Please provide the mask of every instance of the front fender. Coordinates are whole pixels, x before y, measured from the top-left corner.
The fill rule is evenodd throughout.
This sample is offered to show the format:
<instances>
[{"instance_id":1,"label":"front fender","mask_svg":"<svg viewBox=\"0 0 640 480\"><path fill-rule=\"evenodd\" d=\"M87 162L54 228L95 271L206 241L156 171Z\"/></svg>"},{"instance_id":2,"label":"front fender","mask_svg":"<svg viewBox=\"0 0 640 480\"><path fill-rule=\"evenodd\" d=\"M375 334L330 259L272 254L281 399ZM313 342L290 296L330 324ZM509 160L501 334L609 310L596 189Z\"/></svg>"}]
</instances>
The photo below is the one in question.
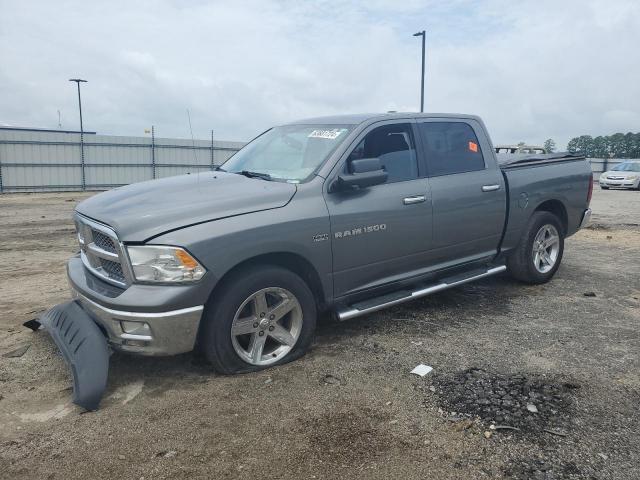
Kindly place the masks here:
<instances>
[{"instance_id":1,"label":"front fender","mask_svg":"<svg viewBox=\"0 0 640 480\"><path fill-rule=\"evenodd\" d=\"M332 264L329 217L323 197L314 195L296 195L293 201L283 208L237 216L194 226L171 232L153 239L152 244L176 245L187 248L208 270L203 280L208 282L207 288L211 291L223 276L236 266L255 257L271 253L290 253L304 258L316 271L326 295L330 295L333 290L331 274Z\"/></svg>"}]
</instances>

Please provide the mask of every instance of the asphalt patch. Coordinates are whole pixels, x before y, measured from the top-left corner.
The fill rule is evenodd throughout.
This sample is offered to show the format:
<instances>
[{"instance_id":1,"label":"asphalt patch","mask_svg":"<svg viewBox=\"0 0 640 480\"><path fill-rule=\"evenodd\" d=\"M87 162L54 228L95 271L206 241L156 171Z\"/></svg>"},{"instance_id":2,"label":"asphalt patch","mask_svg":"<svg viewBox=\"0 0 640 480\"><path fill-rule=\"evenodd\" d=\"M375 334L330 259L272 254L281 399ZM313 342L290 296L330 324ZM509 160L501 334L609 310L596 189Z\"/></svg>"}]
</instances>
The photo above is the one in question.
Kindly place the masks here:
<instances>
[{"instance_id":1,"label":"asphalt patch","mask_svg":"<svg viewBox=\"0 0 640 480\"><path fill-rule=\"evenodd\" d=\"M546 379L533 378L523 375L506 375L491 373L481 369L473 368L449 376L443 375L434 376L433 381L442 408L461 416L476 417L497 427L514 427L521 431L561 435L565 434L571 411L572 393L579 385L572 383L554 383Z\"/></svg>"},{"instance_id":2,"label":"asphalt patch","mask_svg":"<svg viewBox=\"0 0 640 480\"><path fill-rule=\"evenodd\" d=\"M557 463L542 459L525 459L517 462L512 466L505 470L505 477L520 480L548 480L561 479L584 478L580 469L572 462L561 462Z\"/></svg>"}]
</instances>

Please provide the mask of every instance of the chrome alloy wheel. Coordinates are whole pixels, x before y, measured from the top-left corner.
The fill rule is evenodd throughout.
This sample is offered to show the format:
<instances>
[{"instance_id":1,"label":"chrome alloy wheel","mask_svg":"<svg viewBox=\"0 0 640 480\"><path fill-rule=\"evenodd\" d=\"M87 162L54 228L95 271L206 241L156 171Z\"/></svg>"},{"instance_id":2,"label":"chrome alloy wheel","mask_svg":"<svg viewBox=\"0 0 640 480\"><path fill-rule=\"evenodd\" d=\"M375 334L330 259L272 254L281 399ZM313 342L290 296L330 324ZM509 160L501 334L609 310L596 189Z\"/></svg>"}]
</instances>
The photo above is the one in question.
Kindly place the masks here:
<instances>
[{"instance_id":1,"label":"chrome alloy wheel","mask_svg":"<svg viewBox=\"0 0 640 480\"><path fill-rule=\"evenodd\" d=\"M552 224L546 224L541 227L535 237L533 244L532 254L534 265L537 271L541 273L547 273L553 268L556 263L560 249L560 237L557 229Z\"/></svg>"},{"instance_id":2,"label":"chrome alloy wheel","mask_svg":"<svg viewBox=\"0 0 640 480\"><path fill-rule=\"evenodd\" d=\"M269 287L260 290L249 296L241 305L234 317L231 328L231 338L234 349L241 359L252 365L268 365L276 362L288 354L296 344L302 329L303 321L302 309L298 300L290 291L277 287Z\"/></svg>"}]
</instances>

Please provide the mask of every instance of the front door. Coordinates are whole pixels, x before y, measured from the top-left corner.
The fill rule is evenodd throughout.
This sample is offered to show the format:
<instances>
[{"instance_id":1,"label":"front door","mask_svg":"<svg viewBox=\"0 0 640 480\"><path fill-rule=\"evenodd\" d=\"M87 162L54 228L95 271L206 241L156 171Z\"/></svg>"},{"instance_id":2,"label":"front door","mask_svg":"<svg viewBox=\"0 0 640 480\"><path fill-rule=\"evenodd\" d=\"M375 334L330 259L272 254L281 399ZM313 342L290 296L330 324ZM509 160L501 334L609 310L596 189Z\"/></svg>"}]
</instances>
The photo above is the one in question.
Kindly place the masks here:
<instances>
[{"instance_id":1,"label":"front door","mask_svg":"<svg viewBox=\"0 0 640 480\"><path fill-rule=\"evenodd\" d=\"M378 157L389 175L386 183L353 191L324 193L330 216L334 279L334 295L338 297L387 284L399 279L408 272L425 266L431 242L431 203L428 181L425 177L424 168L419 161L415 146L413 122L385 122L371 127L363 133L361 139L339 168L346 169L350 159Z\"/></svg>"}]
</instances>

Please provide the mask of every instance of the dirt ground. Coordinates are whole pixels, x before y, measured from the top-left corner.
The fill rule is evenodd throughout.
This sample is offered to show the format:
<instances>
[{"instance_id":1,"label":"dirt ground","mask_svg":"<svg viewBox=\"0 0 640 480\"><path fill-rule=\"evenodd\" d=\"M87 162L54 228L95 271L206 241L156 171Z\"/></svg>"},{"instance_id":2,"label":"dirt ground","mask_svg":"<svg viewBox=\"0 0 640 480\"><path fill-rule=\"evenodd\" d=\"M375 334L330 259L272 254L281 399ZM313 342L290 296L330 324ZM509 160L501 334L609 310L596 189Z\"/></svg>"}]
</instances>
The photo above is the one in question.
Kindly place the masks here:
<instances>
[{"instance_id":1,"label":"dirt ground","mask_svg":"<svg viewBox=\"0 0 640 480\"><path fill-rule=\"evenodd\" d=\"M70 216L74 205L88 193L0 195L0 478L14 479L315 478L400 478L404 479L555 478L639 479L640 471L640 192L595 190L593 204L595 225L567 240L563 264L553 281L543 286L523 286L502 275L348 322L323 321L311 352L299 361L260 373L229 377L216 376L189 355L158 359L113 354L108 389L99 412L85 413L71 403L70 376L47 332L32 333L20 325L43 310L68 298L64 261L77 250ZM435 367L424 379L408 373L420 362Z\"/></svg>"}]
</instances>

